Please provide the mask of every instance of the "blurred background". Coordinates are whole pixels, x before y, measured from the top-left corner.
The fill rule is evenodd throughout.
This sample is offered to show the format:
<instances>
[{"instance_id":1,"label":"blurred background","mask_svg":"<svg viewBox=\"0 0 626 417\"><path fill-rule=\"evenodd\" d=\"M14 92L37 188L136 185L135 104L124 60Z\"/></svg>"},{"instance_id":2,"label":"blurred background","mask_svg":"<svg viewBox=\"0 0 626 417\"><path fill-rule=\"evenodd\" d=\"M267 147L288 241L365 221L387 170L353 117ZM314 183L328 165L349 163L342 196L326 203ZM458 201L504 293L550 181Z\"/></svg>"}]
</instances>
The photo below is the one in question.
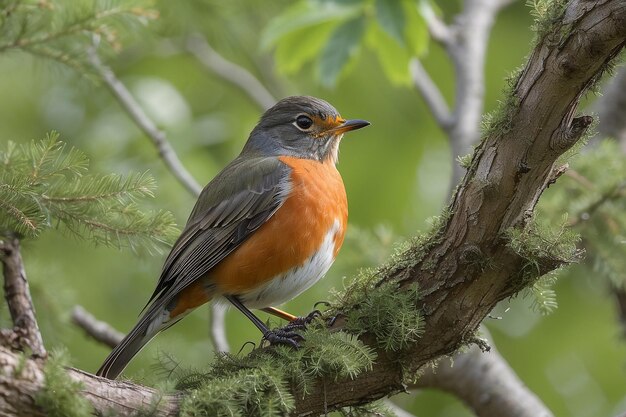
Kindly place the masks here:
<instances>
[{"instance_id":1,"label":"blurred background","mask_svg":"<svg viewBox=\"0 0 626 417\"><path fill-rule=\"evenodd\" d=\"M437 125L423 101L402 73L394 79L394 69L385 68L387 46L376 46L369 25L362 45L355 45L347 61L334 65L317 61L322 45L313 45L316 38L325 39L338 24L331 17L319 24L290 29L298 10L292 1L231 0L191 0L183 2L158 1L148 8L159 15L119 31L120 48L104 55L105 59L158 126L163 129L185 166L203 186L229 161L237 155L263 110L249 96L205 67L181 45L189 34L201 35L221 56L250 71L276 98L297 94L318 96L331 102L344 117L368 119L373 125L342 140L339 168L349 196L350 228L343 250L325 279L297 299L284 306L286 310L303 316L359 269L380 263L399 241L429 228L429 219L439 214L448 201L452 164L447 138ZM532 300L523 294L502 304L486 323L499 350L526 384L559 416L610 416L626 409L626 345L607 282L580 266L562 274L555 288L559 307L547 317L531 308ZM158 181L157 197L144 205L170 210L182 228L195 200L167 171L153 147L95 75L17 49L0 53L0 147L10 140L20 143L42 138L51 130L59 131L61 139L89 154L93 171L123 173L149 171ZM36 240L24 240L24 258L47 348L66 345L75 367L95 372L109 351L68 322L71 309L77 303L124 332L130 329L155 286L164 256L94 245L50 230ZM523 63L533 40L531 9L519 0L498 14L488 45L485 68L485 111L496 108L508 74ZM170 353L184 366L203 366L214 357L208 337L209 309L204 306L150 343L125 372L138 381L156 382L160 377L152 372L160 351ZM423 34L415 40L414 51L450 103L456 85L452 65L442 48L429 39L422 22L417 21L415 30ZM473 415L448 394L429 390L394 397L398 404L418 416L445 417ZM259 332L238 311L227 312L227 336L234 353L248 340L258 342ZM441 1L431 6L447 20L461 10L462 1ZM369 8L367 18L375 18L376 8Z\"/></svg>"}]
</instances>

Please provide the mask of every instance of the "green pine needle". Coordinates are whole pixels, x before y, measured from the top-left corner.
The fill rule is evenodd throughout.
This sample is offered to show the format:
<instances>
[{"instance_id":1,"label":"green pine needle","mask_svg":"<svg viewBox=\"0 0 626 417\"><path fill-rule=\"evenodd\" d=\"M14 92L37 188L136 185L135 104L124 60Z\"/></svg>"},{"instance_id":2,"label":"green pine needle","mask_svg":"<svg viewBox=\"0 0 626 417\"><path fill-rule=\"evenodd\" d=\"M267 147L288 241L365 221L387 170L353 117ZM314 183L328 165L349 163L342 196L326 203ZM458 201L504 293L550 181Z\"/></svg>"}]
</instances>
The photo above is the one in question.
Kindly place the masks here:
<instances>
[{"instance_id":1,"label":"green pine needle","mask_svg":"<svg viewBox=\"0 0 626 417\"><path fill-rule=\"evenodd\" d=\"M67 354L63 351L56 351L51 354L44 367L44 383L43 387L37 394L35 398L36 404L44 410L49 417L82 417L92 415L93 411L92 407L88 400L81 393L82 388L82 383L73 379L68 375L66 367L68 361Z\"/></svg>"},{"instance_id":2,"label":"green pine needle","mask_svg":"<svg viewBox=\"0 0 626 417\"><path fill-rule=\"evenodd\" d=\"M93 40L97 38L102 52L119 50L125 32L159 16L156 12L149 8L150 2L142 0L43 0L35 2L29 1L10 0L4 2L0 16L0 53L17 50L39 57L57 62L85 74L90 68L85 51L92 47Z\"/></svg>"},{"instance_id":3,"label":"green pine needle","mask_svg":"<svg viewBox=\"0 0 626 417\"><path fill-rule=\"evenodd\" d=\"M9 142L5 150L0 150L0 228L3 233L16 233L29 237L35 237L48 228L58 227L67 234L109 246L139 248L155 251L165 248L175 238L177 231L172 213L161 210L151 211L142 210L137 203L148 197L153 197L156 186L154 179L146 173L134 174L124 177L116 174L102 175L90 174L88 170L88 159L84 153L58 140L58 134L52 132L43 140L19 146Z\"/></svg>"}]
</instances>

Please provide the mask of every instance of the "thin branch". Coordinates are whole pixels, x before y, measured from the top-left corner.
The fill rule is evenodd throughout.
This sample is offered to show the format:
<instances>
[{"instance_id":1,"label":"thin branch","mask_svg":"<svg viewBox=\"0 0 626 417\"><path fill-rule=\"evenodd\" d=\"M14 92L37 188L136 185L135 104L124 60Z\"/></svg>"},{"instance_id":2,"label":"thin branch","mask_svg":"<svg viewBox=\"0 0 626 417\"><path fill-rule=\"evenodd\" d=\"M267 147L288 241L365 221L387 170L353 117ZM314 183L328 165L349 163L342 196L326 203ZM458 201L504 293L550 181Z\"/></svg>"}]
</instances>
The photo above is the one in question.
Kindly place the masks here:
<instances>
[{"instance_id":1,"label":"thin branch","mask_svg":"<svg viewBox=\"0 0 626 417\"><path fill-rule=\"evenodd\" d=\"M496 15L501 9L515 0L465 0L463 11L454 18L454 23L448 26L430 9L426 7L424 15L431 36L443 45L454 65L456 78L455 101L451 116L443 110L447 108L439 90L430 79L417 60L411 61L411 70L415 86L423 97L441 128L448 133L453 161L471 151L471 146L478 141L480 134L480 125L484 103L484 64L489 34ZM465 171L456 161L453 165L453 176L450 187L456 186Z\"/></svg>"},{"instance_id":2,"label":"thin branch","mask_svg":"<svg viewBox=\"0 0 626 417\"><path fill-rule=\"evenodd\" d=\"M425 19L430 36L436 41L445 46L448 46L453 40L454 35L449 27L435 12L426 1L421 8L422 15Z\"/></svg>"},{"instance_id":3,"label":"thin branch","mask_svg":"<svg viewBox=\"0 0 626 417\"><path fill-rule=\"evenodd\" d=\"M230 82L238 87L244 92L259 106L261 110L266 110L273 106L276 102L275 98L265 87L259 80L246 69L226 59L213 49L203 36L196 34L188 37L185 43L186 50L192 54L202 65L222 78Z\"/></svg>"},{"instance_id":4,"label":"thin branch","mask_svg":"<svg viewBox=\"0 0 626 417\"><path fill-rule=\"evenodd\" d=\"M428 73L417 58L413 58L409 65L413 83L415 87L422 96L440 127L445 131L449 130L453 124L452 118L448 106L439 89L432 80Z\"/></svg>"},{"instance_id":5,"label":"thin branch","mask_svg":"<svg viewBox=\"0 0 626 417\"><path fill-rule=\"evenodd\" d=\"M104 344L112 349L119 344L125 335L120 332L107 323L97 319L80 305L76 305L72 311L71 315L71 319L74 324L83 329L86 333L88 335L97 341Z\"/></svg>"},{"instance_id":6,"label":"thin branch","mask_svg":"<svg viewBox=\"0 0 626 417\"><path fill-rule=\"evenodd\" d=\"M435 369L429 367L416 383L415 388L436 388L451 393L472 408L477 417L503 416L514 417L553 417L553 414L539 398L529 390L490 342L491 348L489 352L483 352L479 346L475 345L468 351L455 355L453 359L446 358L439 362Z\"/></svg>"},{"instance_id":7,"label":"thin branch","mask_svg":"<svg viewBox=\"0 0 626 417\"><path fill-rule=\"evenodd\" d=\"M154 122L150 119L123 83L119 80L111 69L103 64L94 47L88 50L89 61L93 67L97 72L118 102L136 124L151 140L157 149L159 154L163 161L171 172L186 189L196 196L200 194L202 188L195 180L182 164L171 145L168 141L164 132L158 129Z\"/></svg>"},{"instance_id":8,"label":"thin branch","mask_svg":"<svg viewBox=\"0 0 626 417\"><path fill-rule=\"evenodd\" d=\"M34 356L43 358L47 355L35 316L35 312L20 250L20 244L18 239L9 237L4 240L0 240L0 261L3 265L4 283L5 296L14 325L14 331L17 335L23 348L30 349Z\"/></svg>"},{"instance_id":9,"label":"thin branch","mask_svg":"<svg viewBox=\"0 0 626 417\"><path fill-rule=\"evenodd\" d=\"M455 19L456 41L447 48L448 53L454 64L456 77L455 100L453 115L454 124L450 136L453 154L453 158L467 154L480 137L480 125L484 104L484 65L489 35L496 15L506 2L498 0L466 0L463 12ZM454 170L453 187L463 175L463 168L455 163Z\"/></svg>"},{"instance_id":10,"label":"thin branch","mask_svg":"<svg viewBox=\"0 0 626 417\"><path fill-rule=\"evenodd\" d=\"M215 351L220 352L229 352L230 350L229 344L225 332L225 319L226 309L218 305L217 303L213 303L211 307L211 339L213 343Z\"/></svg>"}]
</instances>

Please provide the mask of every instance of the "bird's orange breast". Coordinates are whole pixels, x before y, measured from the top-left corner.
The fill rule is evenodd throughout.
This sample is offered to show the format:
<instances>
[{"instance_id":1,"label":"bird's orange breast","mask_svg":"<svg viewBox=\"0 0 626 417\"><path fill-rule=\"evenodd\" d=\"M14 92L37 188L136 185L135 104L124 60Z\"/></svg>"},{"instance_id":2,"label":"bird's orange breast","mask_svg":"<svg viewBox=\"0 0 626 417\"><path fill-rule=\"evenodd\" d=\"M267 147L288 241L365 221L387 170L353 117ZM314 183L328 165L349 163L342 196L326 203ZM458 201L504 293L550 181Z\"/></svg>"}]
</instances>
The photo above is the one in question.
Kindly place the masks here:
<instances>
[{"instance_id":1,"label":"bird's orange breast","mask_svg":"<svg viewBox=\"0 0 626 417\"><path fill-rule=\"evenodd\" d=\"M292 168L291 177L291 189L284 203L271 218L256 231L238 248L214 268L208 275L210 283L216 285L216 293L235 294L244 294L255 289L287 271L304 264L320 247L329 231L338 221L338 226L333 237L334 245L333 257L336 256L343 242L347 223L347 199L342 179L334 164L290 157L280 157L280 160Z\"/></svg>"}]
</instances>

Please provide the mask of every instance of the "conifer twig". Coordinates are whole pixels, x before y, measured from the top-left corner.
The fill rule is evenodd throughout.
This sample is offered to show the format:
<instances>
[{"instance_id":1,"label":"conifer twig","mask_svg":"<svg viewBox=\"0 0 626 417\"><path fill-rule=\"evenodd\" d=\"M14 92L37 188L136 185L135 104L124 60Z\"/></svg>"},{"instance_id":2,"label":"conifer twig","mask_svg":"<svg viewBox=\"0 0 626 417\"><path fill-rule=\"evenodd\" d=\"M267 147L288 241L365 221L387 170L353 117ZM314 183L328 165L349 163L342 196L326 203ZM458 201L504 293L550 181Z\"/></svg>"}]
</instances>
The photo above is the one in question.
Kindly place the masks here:
<instances>
[{"instance_id":1,"label":"conifer twig","mask_svg":"<svg viewBox=\"0 0 626 417\"><path fill-rule=\"evenodd\" d=\"M193 34L185 42L185 49L192 54L202 65L222 78L230 82L238 87L250 97L262 110L266 110L271 107L276 103L276 99L260 81L246 69L226 59L211 47L211 46L204 37L198 34Z\"/></svg>"},{"instance_id":2,"label":"conifer twig","mask_svg":"<svg viewBox=\"0 0 626 417\"><path fill-rule=\"evenodd\" d=\"M34 356L43 358L47 355L35 316L35 312L25 271L23 261L21 256L19 239L12 237L8 237L0 241L0 260L3 265L5 300L6 299L13 322L15 331L22 347L31 350Z\"/></svg>"},{"instance_id":3,"label":"conifer twig","mask_svg":"<svg viewBox=\"0 0 626 417\"><path fill-rule=\"evenodd\" d=\"M104 344L112 349L119 344L123 338L124 334L115 329L108 323L99 320L81 306L77 304L73 309L71 315L71 319L74 324L83 329L86 333L88 335L97 341Z\"/></svg>"}]
</instances>

